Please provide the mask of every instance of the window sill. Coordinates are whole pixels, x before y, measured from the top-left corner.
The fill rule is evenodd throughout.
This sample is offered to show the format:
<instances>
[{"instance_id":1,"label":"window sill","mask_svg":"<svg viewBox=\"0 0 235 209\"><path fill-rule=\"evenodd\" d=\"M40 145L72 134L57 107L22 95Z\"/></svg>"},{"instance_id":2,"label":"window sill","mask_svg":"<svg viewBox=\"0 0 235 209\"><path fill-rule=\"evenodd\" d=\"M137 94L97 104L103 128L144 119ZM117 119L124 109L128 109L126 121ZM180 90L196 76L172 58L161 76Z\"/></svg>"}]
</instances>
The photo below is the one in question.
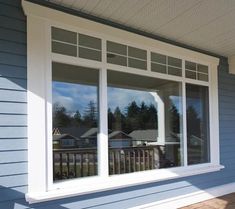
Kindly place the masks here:
<instances>
[{"instance_id":1,"label":"window sill","mask_svg":"<svg viewBox=\"0 0 235 209\"><path fill-rule=\"evenodd\" d=\"M75 196L94 192L98 192L111 189L115 189L128 186L132 186L140 184L147 183L155 182L172 179L201 174L218 171L225 167L221 165L216 165L209 163L208 164L192 165L192 166L173 168L163 169L157 170L145 171L134 173L124 174L112 176L106 178L96 177L91 177L84 179L74 180L70 180L60 183L55 183L53 189L43 192L27 193L25 197L27 202L34 203L53 200ZM79 184L79 187L76 187L76 184Z\"/></svg>"}]
</instances>

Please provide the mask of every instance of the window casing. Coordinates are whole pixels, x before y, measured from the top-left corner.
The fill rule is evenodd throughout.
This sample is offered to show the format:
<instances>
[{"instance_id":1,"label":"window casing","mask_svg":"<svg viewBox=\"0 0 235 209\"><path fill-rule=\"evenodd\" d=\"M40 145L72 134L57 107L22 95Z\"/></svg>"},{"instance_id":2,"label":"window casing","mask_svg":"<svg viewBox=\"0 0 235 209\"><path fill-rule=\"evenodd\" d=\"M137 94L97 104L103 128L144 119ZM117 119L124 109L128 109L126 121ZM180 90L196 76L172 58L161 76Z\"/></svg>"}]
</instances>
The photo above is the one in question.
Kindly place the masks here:
<instances>
[{"instance_id":1,"label":"window casing","mask_svg":"<svg viewBox=\"0 0 235 209\"><path fill-rule=\"evenodd\" d=\"M28 101L29 173L29 192L26 197L29 202L35 202L71 196L85 193L134 185L148 182L164 180L214 171L218 170L222 168L219 164L218 121L218 112L217 71L218 59L212 57L169 45L140 36L127 33L118 29L108 30L109 27L80 18L58 13L56 11L23 1L25 12L28 18L27 22L28 38ZM116 72L125 73L177 82L182 86L181 90L182 98L182 144L183 150L182 163L181 167L157 169L126 174L109 176L109 172L108 161L109 157L108 148L108 120L107 116L108 106L108 80L107 76L109 71ZM99 72L99 131L97 139L97 148L98 176L80 179L76 179L60 182L53 182L52 153L53 148L52 137L52 63L59 63L95 69ZM195 165L188 165L187 146L187 123L186 88L187 84L206 87L208 88L209 112L209 130L210 146L210 156L208 161ZM75 46L76 50L73 49L74 53L68 48L66 54L61 54L61 49L57 47L53 48L53 41L60 43L57 39L51 38L51 28L57 28L69 31L77 37L81 34L85 37L91 37L91 40L100 41L99 47L92 47L87 44L81 44L77 38L72 44L70 40L60 40L70 46ZM121 64L111 63L107 60L114 57L107 55L110 53L107 48L108 42L121 44L131 49L133 53L126 53L126 63L130 59L135 59L141 61L144 65ZM197 66L208 66L208 72L202 67L196 68L196 78L186 77L186 61L196 63ZM166 57L166 62L153 58L153 53L162 55ZM154 64L158 64L164 67L165 71L161 72L150 66ZM84 56L79 56L79 48L88 49ZM208 81L204 79L199 79L199 74L208 74ZM41 13L45 15L45 18L40 18ZM48 10L47 14L42 11ZM38 111L34 111L36 106ZM42 132L38 133L39 128ZM165 135L165 132L159 134ZM93 54L88 50L92 50Z\"/></svg>"}]
</instances>

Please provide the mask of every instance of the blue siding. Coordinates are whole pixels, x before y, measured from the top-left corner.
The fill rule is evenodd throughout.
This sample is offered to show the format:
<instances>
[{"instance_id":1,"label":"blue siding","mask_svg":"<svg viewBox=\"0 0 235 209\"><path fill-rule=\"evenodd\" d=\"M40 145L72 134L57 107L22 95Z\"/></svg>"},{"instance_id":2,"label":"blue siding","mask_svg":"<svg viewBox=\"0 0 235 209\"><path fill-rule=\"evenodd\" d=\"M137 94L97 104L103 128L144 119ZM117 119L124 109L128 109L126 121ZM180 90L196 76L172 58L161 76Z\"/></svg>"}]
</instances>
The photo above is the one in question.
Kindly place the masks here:
<instances>
[{"instance_id":1,"label":"blue siding","mask_svg":"<svg viewBox=\"0 0 235 209\"><path fill-rule=\"evenodd\" d=\"M235 138L234 140L235 132L234 126L235 118L235 76L228 74L228 67L221 65L219 72L219 103L220 125L220 140L221 162L226 168L221 171L179 179L148 184L85 195L37 204L29 205L24 201L24 196L27 191L27 118L26 82L27 80L26 63L26 22L20 4L20 0L0 0L0 208L9 209L22 209L26 208L51 209L62 209L66 208L71 209L88 208L105 209L126 208L148 203L155 201L189 193L232 182L235 182ZM168 190L170 184L172 189Z\"/></svg>"},{"instance_id":2,"label":"blue siding","mask_svg":"<svg viewBox=\"0 0 235 209\"><path fill-rule=\"evenodd\" d=\"M26 90L27 82L26 78L27 73L26 68L26 19L22 11L19 0L0 0L0 208L13 208L16 206L15 201L19 198L24 201L24 193L27 192L27 123L26 119L27 109Z\"/></svg>"}]
</instances>

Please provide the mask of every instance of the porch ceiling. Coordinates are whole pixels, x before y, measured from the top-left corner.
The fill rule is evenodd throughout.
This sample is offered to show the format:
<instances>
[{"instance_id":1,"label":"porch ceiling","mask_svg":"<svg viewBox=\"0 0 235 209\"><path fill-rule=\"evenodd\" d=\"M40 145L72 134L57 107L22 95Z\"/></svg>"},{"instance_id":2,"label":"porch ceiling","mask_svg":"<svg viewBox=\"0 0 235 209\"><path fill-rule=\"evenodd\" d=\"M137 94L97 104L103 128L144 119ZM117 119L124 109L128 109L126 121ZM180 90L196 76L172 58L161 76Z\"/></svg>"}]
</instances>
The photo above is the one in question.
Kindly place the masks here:
<instances>
[{"instance_id":1,"label":"porch ceiling","mask_svg":"<svg viewBox=\"0 0 235 209\"><path fill-rule=\"evenodd\" d=\"M130 27L168 39L177 42L224 56L229 57L235 54L235 0L48 0L49 2L64 6L73 9L118 23Z\"/></svg>"}]
</instances>

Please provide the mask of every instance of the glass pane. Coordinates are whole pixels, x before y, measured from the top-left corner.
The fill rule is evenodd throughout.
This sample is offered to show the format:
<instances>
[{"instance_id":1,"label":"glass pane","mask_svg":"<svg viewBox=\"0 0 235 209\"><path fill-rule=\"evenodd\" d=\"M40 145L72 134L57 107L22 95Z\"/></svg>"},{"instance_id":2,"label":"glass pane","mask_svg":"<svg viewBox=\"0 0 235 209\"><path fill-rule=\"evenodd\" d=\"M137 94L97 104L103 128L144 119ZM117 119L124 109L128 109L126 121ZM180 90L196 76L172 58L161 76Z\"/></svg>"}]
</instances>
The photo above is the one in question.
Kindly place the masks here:
<instances>
[{"instance_id":1,"label":"glass pane","mask_svg":"<svg viewBox=\"0 0 235 209\"><path fill-rule=\"evenodd\" d=\"M182 76L182 69L171 67L168 66L168 73L169 75Z\"/></svg>"},{"instance_id":2,"label":"glass pane","mask_svg":"<svg viewBox=\"0 0 235 209\"><path fill-rule=\"evenodd\" d=\"M181 166L183 153L182 146L182 106L181 87L180 83L155 78L147 77L126 73L122 73L108 70L108 116L109 142L109 175L135 172L139 171L157 169L169 167Z\"/></svg>"},{"instance_id":3,"label":"glass pane","mask_svg":"<svg viewBox=\"0 0 235 209\"><path fill-rule=\"evenodd\" d=\"M70 43L77 44L77 33L61 29L53 27L52 28L52 39Z\"/></svg>"},{"instance_id":4,"label":"glass pane","mask_svg":"<svg viewBox=\"0 0 235 209\"><path fill-rule=\"evenodd\" d=\"M151 61L153 61L159 63L166 64L166 56L161 54L151 52Z\"/></svg>"},{"instance_id":5,"label":"glass pane","mask_svg":"<svg viewBox=\"0 0 235 209\"><path fill-rule=\"evenodd\" d=\"M107 41L107 51L110 52L111 52L123 55L127 55L127 46L125 45L120 44L113 42Z\"/></svg>"},{"instance_id":6,"label":"glass pane","mask_svg":"<svg viewBox=\"0 0 235 209\"><path fill-rule=\"evenodd\" d=\"M199 72L203 73L208 74L208 66L203 65L199 64L197 65L198 71Z\"/></svg>"},{"instance_id":7,"label":"glass pane","mask_svg":"<svg viewBox=\"0 0 235 209\"><path fill-rule=\"evenodd\" d=\"M53 41L52 44L52 52L61 54L65 55L72 56L76 57L77 55L77 46L61 43Z\"/></svg>"},{"instance_id":8,"label":"glass pane","mask_svg":"<svg viewBox=\"0 0 235 209\"><path fill-rule=\"evenodd\" d=\"M198 80L204 81L208 81L208 75L200 73L198 73Z\"/></svg>"},{"instance_id":9,"label":"glass pane","mask_svg":"<svg viewBox=\"0 0 235 209\"><path fill-rule=\"evenodd\" d=\"M177 58L172 57L168 57L168 65L174 66L177 67L182 68L182 60Z\"/></svg>"},{"instance_id":10,"label":"glass pane","mask_svg":"<svg viewBox=\"0 0 235 209\"><path fill-rule=\"evenodd\" d=\"M98 70L58 63L52 63L52 90L53 112L53 177L54 181L77 178L97 175L97 135L99 131L98 110L98 86L99 74Z\"/></svg>"},{"instance_id":11,"label":"glass pane","mask_svg":"<svg viewBox=\"0 0 235 209\"><path fill-rule=\"evenodd\" d=\"M79 34L79 45L88 47L101 50L101 39L85 35L81 34Z\"/></svg>"},{"instance_id":12,"label":"glass pane","mask_svg":"<svg viewBox=\"0 0 235 209\"><path fill-rule=\"evenodd\" d=\"M187 70L186 69L185 74L186 78L196 79L196 72Z\"/></svg>"},{"instance_id":13,"label":"glass pane","mask_svg":"<svg viewBox=\"0 0 235 209\"><path fill-rule=\"evenodd\" d=\"M109 53L107 55L107 62L113 64L115 64L123 66L127 66L127 57L117 55Z\"/></svg>"},{"instance_id":14,"label":"glass pane","mask_svg":"<svg viewBox=\"0 0 235 209\"><path fill-rule=\"evenodd\" d=\"M186 95L187 117L187 135L188 163L189 165L193 164L204 163L209 162L209 109L209 104L208 87L186 84Z\"/></svg>"},{"instance_id":15,"label":"glass pane","mask_svg":"<svg viewBox=\"0 0 235 209\"><path fill-rule=\"evenodd\" d=\"M166 74L166 66L164 65L159 64L151 63L151 71L162 73Z\"/></svg>"},{"instance_id":16,"label":"glass pane","mask_svg":"<svg viewBox=\"0 0 235 209\"><path fill-rule=\"evenodd\" d=\"M130 67L146 70L147 68L147 61L143 61L131 58L129 58L128 61L128 66Z\"/></svg>"},{"instance_id":17,"label":"glass pane","mask_svg":"<svg viewBox=\"0 0 235 209\"><path fill-rule=\"evenodd\" d=\"M185 68L193 71L196 71L196 63L191 62L187 61L185 61Z\"/></svg>"},{"instance_id":18,"label":"glass pane","mask_svg":"<svg viewBox=\"0 0 235 209\"><path fill-rule=\"evenodd\" d=\"M98 51L90 49L79 47L79 57L82 58L94 60L99 61L101 61L101 51Z\"/></svg>"},{"instance_id":19,"label":"glass pane","mask_svg":"<svg viewBox=\"0 0 235 209\"><path fill-rule=\"evenodd\" d=\"M132 47L128 47L128 56L130 56L136 58L147 60L147 51L145 50L140 49Z\"/></svg>"}]
</instances>

